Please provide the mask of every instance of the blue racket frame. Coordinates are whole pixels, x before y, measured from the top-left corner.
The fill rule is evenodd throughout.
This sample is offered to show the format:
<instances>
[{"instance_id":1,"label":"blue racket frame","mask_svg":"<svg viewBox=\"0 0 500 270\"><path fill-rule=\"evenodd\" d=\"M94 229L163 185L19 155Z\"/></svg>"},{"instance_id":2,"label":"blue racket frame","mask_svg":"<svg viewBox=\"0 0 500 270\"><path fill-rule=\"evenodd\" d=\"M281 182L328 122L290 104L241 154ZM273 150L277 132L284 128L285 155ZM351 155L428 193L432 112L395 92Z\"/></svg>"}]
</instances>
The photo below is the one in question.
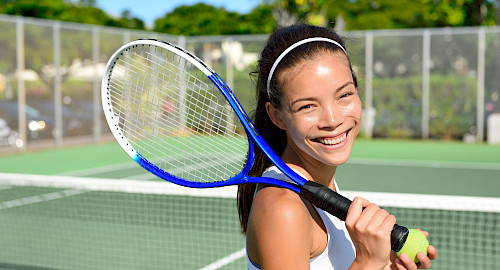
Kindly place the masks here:
<instances>
[{"instance_id":1,"label":"blue racket frame","mask_svg":"<svg viewBox=\"0 0 500 270\"><path fill-rule=\"evenodd\" d=\"M232 91L219 75L196 56L189 52L173 44L163 41L151 39L140 39L128 43L124 45L113 54L106 66L106 70L101 85L101 95L104 112L109 126L115 138L130 157L145 169L162 179L183 186L195 188L209 188L240 184L245 183L261 183L279 186L289 189L299 194L301 193L301 188L307 181L286 165L274 152L260 135L251 122L249 117L243 109ZM115 116L110 100L109 85L108 81L111 76L114 66L123 52L131 48L145 45L159 46L174 53L183 57L188 61L200 69L214 84L229 103L233 109L243 126L246 132L249 147L247 157L247 161L241 172L231 178L224 181L208 182L194 182L175 176L160 168L143 156L132 146L124 135L118 124L119 120ZM255 158L255 142L268 157L284 174L297 183L297 184L276 179L263 177L252 177L248 175Z\"/></svg>"}]
</instances>

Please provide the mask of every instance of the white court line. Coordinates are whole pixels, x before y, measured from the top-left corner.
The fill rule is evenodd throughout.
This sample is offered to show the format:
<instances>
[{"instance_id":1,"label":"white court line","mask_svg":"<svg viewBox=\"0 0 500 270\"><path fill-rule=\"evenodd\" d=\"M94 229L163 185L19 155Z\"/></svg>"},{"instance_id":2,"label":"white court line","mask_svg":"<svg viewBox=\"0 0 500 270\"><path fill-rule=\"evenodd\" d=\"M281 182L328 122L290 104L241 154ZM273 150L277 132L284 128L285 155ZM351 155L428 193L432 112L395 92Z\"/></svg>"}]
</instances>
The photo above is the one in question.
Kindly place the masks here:
<instances>
[{"instance_id":1,"label":"white court line","mask_svg":"<svg viewBox=\"0 0 500 270\"><path fill-rule=\"evenodd\" d=\"M59 199L76 195L88 192L84 191L75 189L69 189L67 190L32 196L3 202L0 202L0 210L23 206L38 203Z\"/></svg>"},{"instance_id":2,"label":"white court line","mask_svg":"<svg viewBox=\"0 0 500 270\"><path fill-rule=\"evenodd\" d=\"M220 268L237 260L245 256L246 254L246 249L244 248L240 250L239 250L208 265L198 270L215 270Z\"/></svg>"},{"instance_id":3,"label":"white court line","mask_svg":"<svg viewBox=\"0 0 500 270\"><path fill-rule=\"evenodd\" d=\"M390 166L420 167L424 168L455 169L485 170L500 170L500 163L486 163L464 162L437 161L413 160L391 159L361 158L350 158L345 164L367 165Z\"/></svg>"}]
</instances>

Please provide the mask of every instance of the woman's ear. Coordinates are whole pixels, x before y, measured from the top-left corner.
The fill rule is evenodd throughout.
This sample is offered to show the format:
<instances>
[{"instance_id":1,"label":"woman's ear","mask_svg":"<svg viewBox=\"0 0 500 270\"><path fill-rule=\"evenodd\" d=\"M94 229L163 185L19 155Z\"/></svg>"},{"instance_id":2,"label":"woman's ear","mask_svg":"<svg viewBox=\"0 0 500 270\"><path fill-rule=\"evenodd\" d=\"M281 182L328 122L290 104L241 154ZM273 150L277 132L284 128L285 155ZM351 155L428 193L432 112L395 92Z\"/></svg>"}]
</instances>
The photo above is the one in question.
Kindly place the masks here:
<instances>
[{"instance_id":1,"label":"woman's ear","mask_svg":"<svg viewBox=\"0 0 500 270\"><path fill-rule=\"evenodd\" d=\"M287 130L286 126L282 118L280 111L273 106L270 102L267 102L265 105L266 110L269 117L274 124L279 128L283 130Z\"/></svg>"}]
</instances>

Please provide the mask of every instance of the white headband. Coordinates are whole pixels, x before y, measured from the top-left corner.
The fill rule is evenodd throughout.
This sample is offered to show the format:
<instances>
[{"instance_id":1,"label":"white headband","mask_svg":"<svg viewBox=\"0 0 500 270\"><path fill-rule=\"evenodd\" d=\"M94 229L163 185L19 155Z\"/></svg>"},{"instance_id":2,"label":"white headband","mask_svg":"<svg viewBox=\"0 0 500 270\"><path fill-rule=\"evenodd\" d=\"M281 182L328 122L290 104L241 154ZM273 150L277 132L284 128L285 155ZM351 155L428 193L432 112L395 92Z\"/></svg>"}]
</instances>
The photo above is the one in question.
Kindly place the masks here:
<instances>
[{"instance_id":1,"label":"white headband","mask_svg":"<svg viewBox=\"0 0 500 270\"><path fill-rule=\"evenodd\" d=\"M270 83L274 72L277 66L284 57L291 51L297 47L303 44L316 41L323 41L332 43L336 45L343 50L346 55L347 55L347 53L343 46L339 43L333 40L328 38L318 37L312 37L314 38L310 38L304 39L293 44L280 54L279 56L274 63L270 71L267 81L267 92L269 99L270 97Z\"/></svg>"}]
</instances>

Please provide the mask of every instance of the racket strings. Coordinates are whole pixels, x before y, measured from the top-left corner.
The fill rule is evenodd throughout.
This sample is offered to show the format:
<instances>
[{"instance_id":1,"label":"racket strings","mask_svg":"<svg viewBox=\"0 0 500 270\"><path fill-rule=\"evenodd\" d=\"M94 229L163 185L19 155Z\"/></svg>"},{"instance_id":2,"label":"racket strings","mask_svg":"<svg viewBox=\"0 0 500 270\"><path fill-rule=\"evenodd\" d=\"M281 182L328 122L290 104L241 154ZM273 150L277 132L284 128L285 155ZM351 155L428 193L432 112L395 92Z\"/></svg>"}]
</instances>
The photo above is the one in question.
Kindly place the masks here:
<instances>
[{"instance_id":1,"label":"racket strings","mask_svg":"<svg viewBox=\"0 0 500 270\"><path fill-rule=\"evenodd\" d=\"M124 135L139 153L162 170L185 180L193 182L209 182L222 181L232 177L241 171L246 162L248 142L244 133L235 121L236 117L234 112L216 87L205 74L189 61L178 55L165 49L153 46L138 46L129 49L122 54L116 62L109 80L110 101Z\"/></svg>"}]
</instances>

